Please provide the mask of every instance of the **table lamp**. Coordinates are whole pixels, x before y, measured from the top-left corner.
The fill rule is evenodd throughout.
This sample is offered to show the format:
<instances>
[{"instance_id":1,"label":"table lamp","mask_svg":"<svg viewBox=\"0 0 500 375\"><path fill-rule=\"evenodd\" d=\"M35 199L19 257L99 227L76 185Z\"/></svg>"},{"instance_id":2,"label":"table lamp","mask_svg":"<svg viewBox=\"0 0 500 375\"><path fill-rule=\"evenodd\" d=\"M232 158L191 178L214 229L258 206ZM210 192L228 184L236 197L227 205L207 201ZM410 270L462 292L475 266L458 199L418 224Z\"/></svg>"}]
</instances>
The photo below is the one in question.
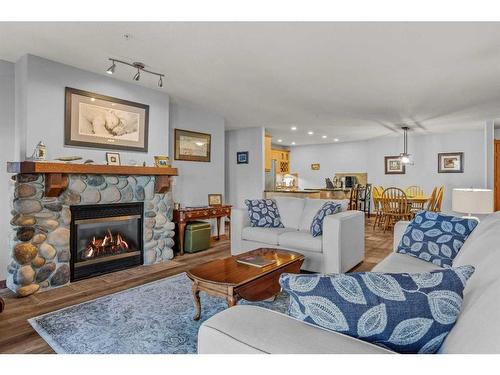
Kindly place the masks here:
<instances>
[{"instance_id":1,"label":"table lamp","mask_svg":"<svg viewBox=\"0 0 500 375\"><path fill-rule=\"evenodd\" d=\"M488 214L493 212L493 191L489 189L457 188L452 191L452 210L456 212L467 214L466 218L473 218L479 221L478 217L473 217L472 214Z\"/></svg>"}]
</instances>

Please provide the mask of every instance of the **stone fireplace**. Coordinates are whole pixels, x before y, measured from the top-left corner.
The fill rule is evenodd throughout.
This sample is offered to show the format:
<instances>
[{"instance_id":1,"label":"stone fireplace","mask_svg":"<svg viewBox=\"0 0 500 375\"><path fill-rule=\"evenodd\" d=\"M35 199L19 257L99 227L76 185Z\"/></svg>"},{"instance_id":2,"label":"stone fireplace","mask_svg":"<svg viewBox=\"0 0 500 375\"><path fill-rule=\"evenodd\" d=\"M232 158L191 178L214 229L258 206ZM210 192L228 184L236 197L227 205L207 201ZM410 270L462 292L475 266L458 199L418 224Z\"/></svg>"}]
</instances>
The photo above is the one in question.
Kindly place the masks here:
<instances>
[{"instance_id":1,"label":"stone fireplace","mask_svg":"<svg viewBox=\"0 0 500 375\"><path fill-rule=\"evenodd\" d=\"M54 194L54 182L48 173L19 173L12 177L11 192L12 212L10 244L12 259L8 267L7 286L21 296L26 296L38 291L61 286L73 281L142 264L152 264L170 260L174 255L172 248L174 244L174 225L172 221L173 201L170 189L158 188L159 177L154 175L66 174L62 182L60 191ZM157 168L145 167L152 170Z\"/></svg>"}]
</instances>

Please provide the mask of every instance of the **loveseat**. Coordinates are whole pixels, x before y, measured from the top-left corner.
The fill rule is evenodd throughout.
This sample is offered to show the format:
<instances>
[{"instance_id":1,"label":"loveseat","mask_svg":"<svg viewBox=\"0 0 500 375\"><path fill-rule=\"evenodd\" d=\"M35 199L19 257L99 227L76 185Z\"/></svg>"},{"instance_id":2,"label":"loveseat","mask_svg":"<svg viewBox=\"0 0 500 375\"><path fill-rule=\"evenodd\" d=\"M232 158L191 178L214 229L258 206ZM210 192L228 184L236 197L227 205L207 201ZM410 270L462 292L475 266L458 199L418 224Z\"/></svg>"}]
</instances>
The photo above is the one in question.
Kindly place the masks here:
<instances>
[{"instance_id":1,"label":"loveseat","mask_svg":"<svg viewBox=\"0 0 500 375\"><path fill-rule=\"evenodd\" d=\"M314 238L310 232L311 223L318 210L329 200L286 197L277 197L275 199L284 228L263 228L250 226L247 208L233 208L231 214L231 254L236 255L251 250L264 247L292 250L303 254L305 259L302 269L310 271L327 273L340 272L346 272L364 260L364 214L360 211L347 211L348 200L341 200L337 201L341 206L341 212L325 217L323 224L323 234Z\"/></svg>"},{"instance_id":2,"label":"loveseat","mask_svg":"<svg viewBox=\"0 0 500 375\"><path fill-rule=\"evenodd\" d=\"M394 353L387 349L338 333L321 328L292 318L287 315L262 308L246 305L233 307L213 316L204 323L199 330L198 345L198 353L358 353L362 354L377 353ZM500 307L500 211L488 216L479 224L466 241L453 262L453 266L470 265L475 266L475 271L466 285L461 313L455 325L440 348L440 353L500 353ZM415 273L441 269L436 265L407 255L394 252L377 265L373 271L398 273L403 272ZM396 249L409 222L399 222L395 225L394 236L394 249Z\"/></svg>"}]
</instances>

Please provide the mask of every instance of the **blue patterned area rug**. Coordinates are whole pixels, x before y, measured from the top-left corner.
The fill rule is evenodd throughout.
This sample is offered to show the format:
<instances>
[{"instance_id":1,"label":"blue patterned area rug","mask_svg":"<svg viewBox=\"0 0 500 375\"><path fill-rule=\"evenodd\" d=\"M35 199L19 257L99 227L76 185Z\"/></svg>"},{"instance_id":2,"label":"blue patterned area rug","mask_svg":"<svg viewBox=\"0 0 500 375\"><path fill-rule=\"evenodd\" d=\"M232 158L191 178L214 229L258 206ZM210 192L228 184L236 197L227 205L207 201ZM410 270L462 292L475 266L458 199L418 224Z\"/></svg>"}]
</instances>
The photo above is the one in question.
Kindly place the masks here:
<instances>
[{"instance_id":1,"label":"blue patterned area rug","mask_svg":"<svg viewBox=\"0 0 500 375\"><path fill-rule=\"evenodd\" d=\"M29 319L29 322L38 333L57 353L78 354L118 354L123 353L162 354L192 354L197 352L197 333L202 322L227 307L225 300L200 293L202 309L202 318L198 321L193 321L194 307L191 291L191 282L185 274L181 274L150 283ZM272 302L252 302L242 301L238 303L257 305L284 313L288 306L288 296L282 293Z\"/></svg>"}]
</instances>

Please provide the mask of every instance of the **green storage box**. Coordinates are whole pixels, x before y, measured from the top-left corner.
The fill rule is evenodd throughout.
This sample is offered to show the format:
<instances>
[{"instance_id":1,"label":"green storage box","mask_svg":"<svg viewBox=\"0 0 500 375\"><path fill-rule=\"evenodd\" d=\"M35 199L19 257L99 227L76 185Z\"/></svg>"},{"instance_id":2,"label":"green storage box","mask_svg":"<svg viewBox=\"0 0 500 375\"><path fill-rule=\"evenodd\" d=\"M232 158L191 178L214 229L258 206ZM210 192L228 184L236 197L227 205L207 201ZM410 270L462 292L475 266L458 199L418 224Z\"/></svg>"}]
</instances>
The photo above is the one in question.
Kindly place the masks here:
<instances>
[{"instance_id":1,"label":"green storage box","mask_svg":"<svg viewBox=\"0 0 500 375\"><path fill-rule=\"evenodd\" d=\"M188 253L193 253L207 249L210 247L211 227L210 223L206 222L198 221L192 221L194 222L189 222L186 226L185 232L184 251Z\"/></svg>"}]
</instances>

